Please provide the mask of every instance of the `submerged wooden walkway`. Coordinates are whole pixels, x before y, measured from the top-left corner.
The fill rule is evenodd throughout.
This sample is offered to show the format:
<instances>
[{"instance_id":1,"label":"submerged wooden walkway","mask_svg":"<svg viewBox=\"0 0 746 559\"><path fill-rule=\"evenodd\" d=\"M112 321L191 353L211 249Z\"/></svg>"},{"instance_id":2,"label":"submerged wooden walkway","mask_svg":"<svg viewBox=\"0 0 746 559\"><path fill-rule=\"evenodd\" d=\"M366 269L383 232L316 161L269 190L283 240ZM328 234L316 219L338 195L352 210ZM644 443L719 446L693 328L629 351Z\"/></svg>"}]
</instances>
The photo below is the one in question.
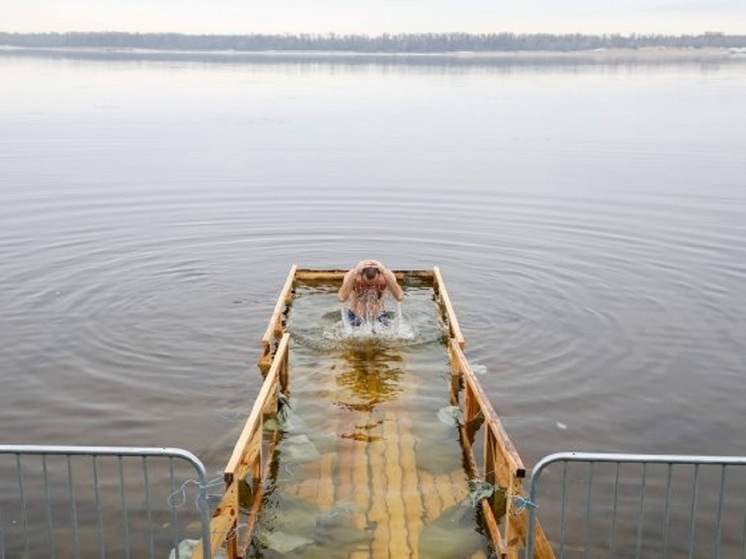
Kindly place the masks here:
<instances>
[{"instance_id":1,"label":"submerged wooden walkway","mask_svg":"<svg viewBox=\"0 0 746 559\"><path fill-rule=\"evenodd\" d=\"M259 367L265 379L224 473L225 493L212 518L210 542L201 542L193 557L201 557L202 545L209 545L213 555L223 546L228 557L262 556L262 549L271 549L270 555L345 557L350 559L454 556L447 546L462 545L459 556L478 558L493 556L517 559L526 539L527 519L522 483L526 470L464 354L464 340L439 269L395 272L402 285L432 290L439 318L447 332L446 346L450 368L450 386L435 386L425 377L409 371L404 382L396 384L397 395L384 402L350 398L315 415L315 432L325 434L325 444L311 446L311 457L283 472L283 454L289 454L291 439L308 444L306 435L289 436L277 422L289 395L320 405L328 405L320 395L341 392L339 378L329 374L316 376L302 390L290 390L295 374L290 368L290 335L287 330L287 315L299 286L339 286L345 270L302 270L293 266L283 287L263 339ZM434 389L442 391L442 397L460 419L451 427L439 425L453 436L442 438L432 426L431 418L418 413L415 397L419 394L432 401ZM454 528L464 514L461 504L471 496L478 510L468 517L464 543L460 542ZM539 526L535 558L555 557ZM288 534L288 530L308 522L317 539ZM286 510L286 517L262 509L271 501L273 509L298 509L297 516ZM469 487L478 479L483 488L496 489L476 496ZM373 383L385 382L374 372L359 381ZM428 460L439 455L446 457L441 467L433 467ZM274 548L266 538L283 538ZM425 457L420 448L430 445L431 453ZM265 539L258 538L263 525Z\"/></svg>"}]
</instances>

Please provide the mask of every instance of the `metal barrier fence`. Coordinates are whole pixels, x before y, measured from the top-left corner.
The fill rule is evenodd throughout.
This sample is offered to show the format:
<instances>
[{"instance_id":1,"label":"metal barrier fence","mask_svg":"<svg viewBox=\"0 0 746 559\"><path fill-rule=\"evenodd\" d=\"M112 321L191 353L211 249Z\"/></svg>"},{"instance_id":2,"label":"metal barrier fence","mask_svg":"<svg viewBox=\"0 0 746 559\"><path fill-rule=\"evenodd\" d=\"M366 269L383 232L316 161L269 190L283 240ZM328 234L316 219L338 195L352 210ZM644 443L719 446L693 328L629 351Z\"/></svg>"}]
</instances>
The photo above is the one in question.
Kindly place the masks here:
<instances>
[{"instance_id":1,"label":"metal barrier fence","mask_svg":"<svg viewBox=\"0 0 746 559\"><path fill-rule=\"evenodd\" d=\"M176 448L0 445L0 559L15 557L33 558L80 557L90 558L139 557L186 559L191 556L190 543L202 538L209 541L209 508L205 467L198 458L188 451ZM209 546L203 558L210 559ZM192 505L191 496L196 490L196 499Z\"/></svg>"},{"instance_id":2,"label":"metal barrier fence","mask_svg":"<svg viewBox=\"0 0 746 559\"><path fill-rule=\"evenodd\" d=\"M618 454L594 453L558 453L542 458L533 469L529 491L529 524L525 558L534 557L536 527L538 519L559 558L617 557L694 558L746 557L746 467L746 457Z\"/></svg>"}]
</instances>

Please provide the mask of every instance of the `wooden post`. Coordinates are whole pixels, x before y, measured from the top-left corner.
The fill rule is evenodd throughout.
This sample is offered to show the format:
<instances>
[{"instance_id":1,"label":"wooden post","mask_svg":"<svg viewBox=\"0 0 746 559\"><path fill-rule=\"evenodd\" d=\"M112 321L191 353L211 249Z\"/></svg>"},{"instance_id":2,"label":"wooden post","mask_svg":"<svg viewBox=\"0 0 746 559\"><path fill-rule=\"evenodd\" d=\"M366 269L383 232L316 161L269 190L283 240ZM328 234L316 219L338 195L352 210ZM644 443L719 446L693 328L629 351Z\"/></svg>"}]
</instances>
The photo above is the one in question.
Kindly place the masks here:
<instances>
[{"instance_id":1,"label":"wooden post","mask_svg":"<svg viewBox=\"0 0 746 559\"><path fill-rule=\"evenodd\" d=\"M288 394L290 387L289 364L289 351L285 351L281 357L282 361L280 368L280 389L283 394Z\"/></svg>"}]
</instances>

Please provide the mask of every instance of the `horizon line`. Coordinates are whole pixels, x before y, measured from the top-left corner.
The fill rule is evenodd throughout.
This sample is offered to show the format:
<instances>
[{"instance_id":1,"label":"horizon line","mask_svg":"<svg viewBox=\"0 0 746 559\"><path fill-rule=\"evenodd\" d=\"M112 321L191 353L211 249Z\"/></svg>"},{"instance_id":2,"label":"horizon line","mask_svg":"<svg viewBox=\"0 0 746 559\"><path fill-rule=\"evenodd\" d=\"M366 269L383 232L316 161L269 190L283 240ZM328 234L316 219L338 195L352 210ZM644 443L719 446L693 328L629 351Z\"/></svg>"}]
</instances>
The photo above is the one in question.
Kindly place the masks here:
<instances>
[{"instance_id":1,"label":"horizon line","mask_svg":"<svg viewBox=\"0 0 746 559\"><path fill-rule=\"evenodd\" d=\"M113 29L90 31L73 30L61 31L9 31L0 29L0 34L33 35L109 34L136 35L174 35L198 37L212 36L217 37L254 36L289 37L309 36L325 38L337 37L341 38L348 37L382 38L389 36L462 35L474 37L500 35L535 36L539 35L560 37L567 36L576 36L599 37L605 36L638 37L746 37L746 33L729 33L717 30L709 30L695 33L631 32L564 32L560 33L536 31L528 32L504 31L475 32L469 31L397 31L374 33L352 33L328 31L278 32L259 32L231 33L217 32L195 33L176 31L126 31Z\"/></svg>"}]
</instances>

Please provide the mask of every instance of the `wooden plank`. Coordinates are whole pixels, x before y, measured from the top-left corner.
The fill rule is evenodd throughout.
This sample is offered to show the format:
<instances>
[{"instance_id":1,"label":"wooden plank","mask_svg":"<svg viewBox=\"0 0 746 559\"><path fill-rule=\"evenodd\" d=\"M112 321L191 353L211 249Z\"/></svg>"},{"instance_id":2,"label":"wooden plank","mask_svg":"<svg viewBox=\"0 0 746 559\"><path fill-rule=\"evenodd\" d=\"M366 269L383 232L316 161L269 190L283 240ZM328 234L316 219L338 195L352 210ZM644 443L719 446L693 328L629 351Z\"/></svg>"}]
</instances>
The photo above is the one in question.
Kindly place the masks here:
<instances>
[{"instance_id":1,"label":"wooden plank","mask_svg":"<svg viewBox=\"0 0 746 559\"><path fill-rule=\"evenodd\" d=\"M399 420L401 429L399 440L400 446L399 450L403 473L401 492L404 504L406 522L408 529L408 545L412 552L411 559L417 559L419 555L419 537L423 528L424 505L419 489L416 453L416 438L412 431L412 415L403 413Z\"/></svg>"},{"instance_id":2,"label":"wooden plank","mask_svg":"<svg viewBox=\"0 0 746 559\"><path fill-rule=\"evenodd\" d=\"M434 477L431 473L424 471L419 471L418 477L425 515L425 520L429 522L437 518L444 508L442 501L435 485Z\"/></svg>"},{"instance_id":3,"label":"wooden plank","mask_svg":"<svg viewBox=\"0 0 746 559\"><path fill-rule=\"evenodd\" d=\"M402 476L403 466L400 460L399 445L400 427L395 414L388 412L385 416L383 427L383 433L385 444L384 454L386 483L385 490L388 521L390 527L389 546L389 556L393 558L408 557L411 553L408 544L408 527L405 517L405 509L402 497Z\"/></svg>"},{"instance_id":4,"label":"wooden plank","mask_svg":"<svg viewBox=\"0 0 746 559\"><path fill-rule=\"evenodd\" d=\"M295 277L297 281L301 283L312 283L316 282L320 283L329 282L341 282L348 270L340 269L327 269L323 270L317 269L309 269L301 268L296 271Z\"/></svg>"},{"instance_id":5,"label":"wooden plank","mask_svg":"<svg viewBox=\"0 0 746 559\"><path fill-rule=\"evenodd\" d=\"M467 480L469 477L463 469L451 472L451 481L454 494L459 502L463 501L469 494L469 488Z\"/></svg>"},{"instance_id":6,"label":"wooden plank","mask_svg":"<svg viewBox=\"0 0 746 559\"><path fill-rule=\"evenodd\" d=\"M319 488L317 496L317 504L322 511L348 498L349 493L342 497L343 490L338 483L340 479L339 475L344 469L340 464L343 444L349 442L339 437L340 425L340 413L329 413L321 430L328 435L333 436L336 443L320 457ZM330 387L320 387L323 395Z\"/></svg>"},{"instance_id":7,"label":"wooden plank","mask_svg":"<svg viewBox=\"0 0 746 559\"><path fill-rule=\"evenodd\" d=\"M386 500L387 481L385 474L385 456L386 448L384 440L380 440L370 443L371 452L370 473L371 494L368 518L371 524L375 523L375 529L373 537L371 558L385 558L389 556L389 550L390 528L388 520L389 515Z\"/></svg>"},{"instance_id":8,"label":"wooden plank","mask_svg":"<svg viewBox=\"0 0 746 559\"><path fill-rule=\"evenodd\" d=\"M353 502L353 480L352 476L353 466L353 451L354 445L358 442L351 439L340 439L337 450L337 457L335 483L335 495L338 502Z\"/></svg>"},{"instance_id":9,"label":"wooden plank","mask_svg":"<svg viewBox=\"0 0 746 559\"><path fill-rule=\"evenodd\" d=\"M369 460L367 451L370 443L363 441L352 439L352 483L354 510L353 513L353 521L356 527L360 530L366 530L368 521L366 514L368 507L372 507L371 500L371 485L369 475ZM369 412L361 412L359 418L355 422L359 424L367 424L369 421Z\"/></svg>"},{"instance_id":10,"label":"wooden plank","mask_svg":"<svg viewBox=\"0 0 746 559\"><path fill-rule=\"evenodd\" d=\"M434 476L434 484L442 502L443 506L441 513L445 510L454 505L459 501L458 496L454 491L450 474L446 473Z\"/></svg>"},{"instance_id":11,"label":"wooden plank","mask_svg":"<svg viewBox=\"0 0 746 559\"><path fill-rule=\"evenodd\" d=\"M498 524L487 500L482 500L481 505L484 519L487 525L488 531L495 547L496 551L501 559L504 559L507 555L505 543L500 532Z\"/></svg>"},{"instance_id":12,"label":"wooden plank","mask_svg":"<svg viewBox=\"0 0 746 559\"><path fill-rule=\"evenodd\" d=\"M334 481L333 476L334 464L336 460L336 452L325 454L321 456L319 472L319 488L317 494L317 504L322 510L331 506L334 502Z\"/></svg>"},{"instance_id":13,"label":"wooden plank","mask_svg":"<svg viewBox=\"0 0 746 559\"><path fill-rule=\"evenodd\" d=\"M288 351L290 335L286 333L283 336L278 347L277 353L253 406L252 411L248 418L236 444L230 459L224 471L224 476L227 484L232 482L239 464L243 461L244 456L247 451L247 446L253 435L260 426L261 416L264 409L267 397L272 393L274 386L278 381L279 369L282 363L282 356Z\"/></svg>"},{"instance_id":14,"label":"wooden plank","mask_svg":"<svg viewBox=\"0 0 746 559\"><path fill-rule=\"evenodd\" d=\"M260 424L254 432L246 446L245 451L241 460L233 472L231 480L243 480L255 467L256 463L261 461L262 447L262 440L263 430Z\"/></svg>"},{"instance_id":15,"label":"wooden plank","mask_svg":"<svg viewBox=\"0 0 746 559\"><path fill-rule=\"evenodd\" d=\"M496 453L496 448L497 443L493 431L488 428L484 430L484 455L483 468L485 481L493 485L496 485L496 471L495 467Z\"/></svg>"},{"instance_id":16,"label":"wooden plank","mask_svg":"<svg viewBox=\"0 0 746 559\"><path fill-rule=\"evenodd\" d=\"M434 267L433 271L435 279L435 284L436 288L440 294L441 299L445 307L451 338L455 339L461 349L465 348L465 342L457 319L444 282L438 267Z\"/></svg>"},{"instance_id":17,"label":"wooden plank","mask_svg":"<svg viewBox=\"0 0 746 559\"><path fill-rule=\"evenodd\" d=\"M514 524L513 516L514 508L514 499L517 495L522 493L520 483L521 482L511 475L506 486L506 513L504 516L504 537L506 544L508 555L508 559L517 559L517 553L519 541Z\"/></svg>"},{"instance_id":18,"label":"wooden plank","mask_svg":"<svg viewBox=\"0 0 746 559\"><path fill-rule=\"evenodd\" d=\"M303 475L304 479L300 482L298 490L298 496L303 499L309 502L315 503L319 494L320 484L320 463L317 459L303 464Z\"/></svg>"}]
</instances>

